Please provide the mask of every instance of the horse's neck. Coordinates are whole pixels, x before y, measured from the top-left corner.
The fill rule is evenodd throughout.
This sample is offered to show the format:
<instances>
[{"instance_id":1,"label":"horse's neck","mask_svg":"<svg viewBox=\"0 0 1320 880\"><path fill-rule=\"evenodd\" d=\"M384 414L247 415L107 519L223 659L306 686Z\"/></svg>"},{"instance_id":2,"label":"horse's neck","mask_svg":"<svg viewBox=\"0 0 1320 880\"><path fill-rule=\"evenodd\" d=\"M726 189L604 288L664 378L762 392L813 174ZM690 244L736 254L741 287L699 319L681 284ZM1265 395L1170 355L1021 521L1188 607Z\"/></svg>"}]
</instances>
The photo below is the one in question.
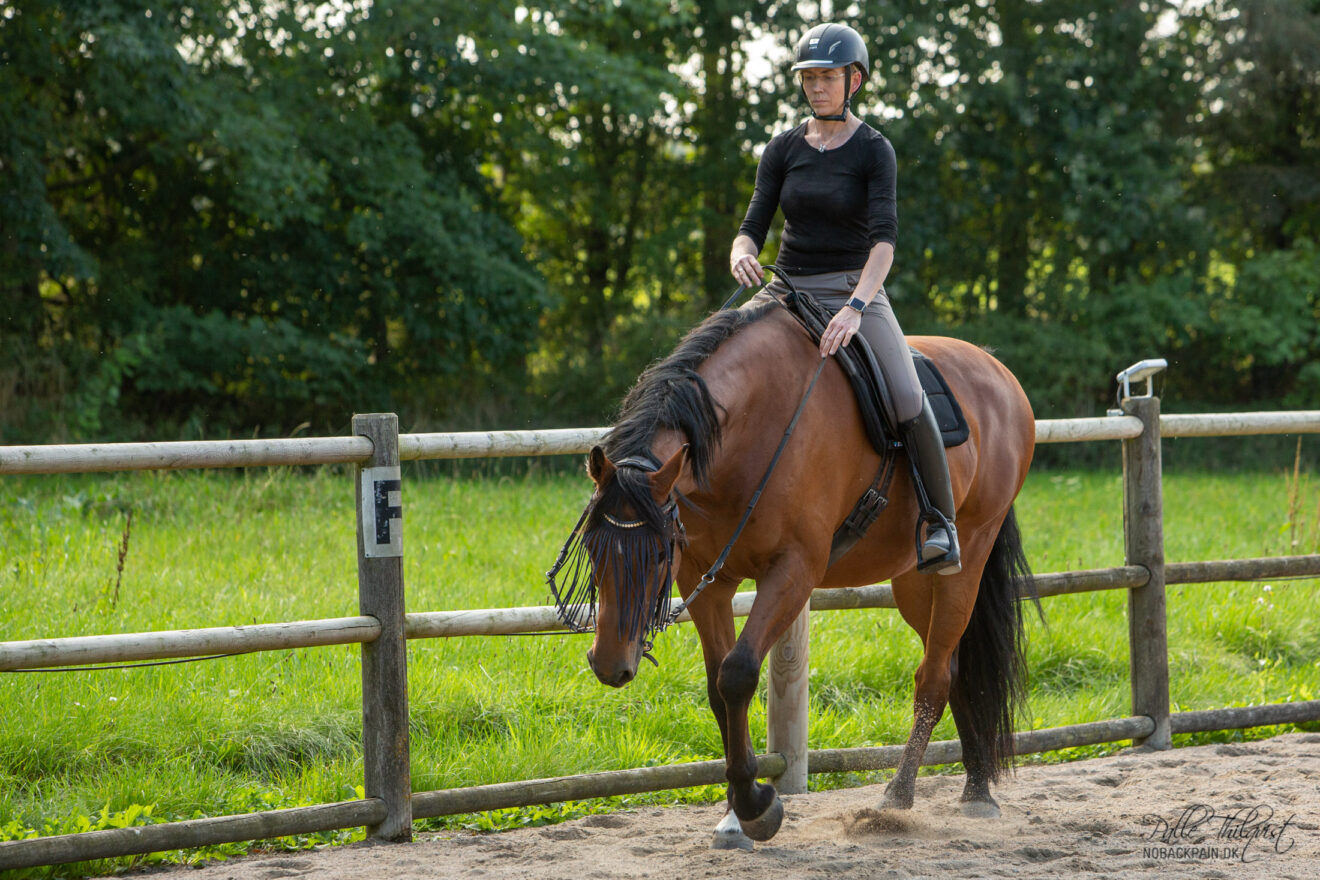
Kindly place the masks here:
<instances>
[{"instance_id":1,"label":"horse's neck","mask_svg":"<svg viewBox=\"0 0 1320 880\"><path fill-rule=\"evenodd\" d=\"M791 317L771 314L730 338L698 369L716 405L723 437L713 455L710 471L710 495L741 494L746 482L760 480L761 472L742 463L768 461L801 398L801 394L817 364L813 347ZM679 431L659 431L652 449L662 462L687 440ZM679 490L692 494L700 492L686 470Z\"/></svg>"}]
</instances>

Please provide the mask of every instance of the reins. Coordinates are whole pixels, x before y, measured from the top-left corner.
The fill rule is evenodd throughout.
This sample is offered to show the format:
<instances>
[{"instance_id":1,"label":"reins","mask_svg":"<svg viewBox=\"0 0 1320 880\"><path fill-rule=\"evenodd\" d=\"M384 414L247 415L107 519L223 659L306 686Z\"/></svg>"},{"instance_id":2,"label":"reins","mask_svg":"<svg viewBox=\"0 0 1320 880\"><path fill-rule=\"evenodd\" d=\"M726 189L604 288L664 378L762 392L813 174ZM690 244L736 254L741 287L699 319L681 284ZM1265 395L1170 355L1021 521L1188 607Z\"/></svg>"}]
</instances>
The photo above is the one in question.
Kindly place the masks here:
<instances>
[{"instance_id":1,"label":"reins","mask_svg":"<svg viewBox=\"0 0 1320 880\"><path fill-rule=\"evenodd\" d=\"M780 460L823 371L827 358L820 358L819 363L796 408L760 481L745 508L736 528L716 560L690 595L676 604L670 612L653 624L653 631L662 631L676 622L720 572L746 526ZM590 506L584 510L554 565L547 573L547 579L561 606L561 619L576 633L590 630L576 621L578 612L572 608L585 598L594 605L594 589L587 597L575 596L576 588L561 596L554 579L567 562L574 569L585 560L573 563L572 559L580 548L581 531L590 511ZM658 469L659 464L649 455L644 458L628 458L615 463L619 466L627 465L649 473ZM787 285L793 297L801 296L790 277L778 267L772 264L765 266ZM644 525L641 521L622 522L608 515L602 517L614 528L628 530ZM719 310L729 310L749 286L741 285ZM682 529L675 500L670 497L667 507L672 506L674 527ZM645 640L643 656L655 661L649 654L649 640Z\"/></svg>"},{"instance_id":2,"label":"reins","mask_svg":"<svg viewBox=\"0 0 1320 880\"><path fill-rule=\"evenodd\" d=\"M691 595L677 604L662 628L673 624L715 578L722 568L745 527L778 463L825 366L826 358L822 357L773 455L734 532L713 565L703 576ZM800 296L790 277L778 267L772 264L764 267L774 271L776 277L784 281L793 296ZM737 291L723 306L722 310L730 307L748 286L741 284Z\"/></svg>"}]
</instances>

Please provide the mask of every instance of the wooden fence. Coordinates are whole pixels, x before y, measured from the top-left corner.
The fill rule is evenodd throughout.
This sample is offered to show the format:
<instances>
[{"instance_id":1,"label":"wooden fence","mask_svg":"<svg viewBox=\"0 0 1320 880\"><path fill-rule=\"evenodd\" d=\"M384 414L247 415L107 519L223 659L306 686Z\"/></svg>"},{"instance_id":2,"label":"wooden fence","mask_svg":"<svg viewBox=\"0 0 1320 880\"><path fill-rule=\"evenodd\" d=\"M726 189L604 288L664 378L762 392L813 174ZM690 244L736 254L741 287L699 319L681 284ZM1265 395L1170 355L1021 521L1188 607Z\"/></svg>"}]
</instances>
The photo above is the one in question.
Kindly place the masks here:
<instances>
[{"instance_id":1,"label":"wooden fence","mask_svg":"<svg viewBox=\"0 0 1320 880\"><path fill-rule=\"evenodd\" d=\"M356 643L362 644L365 798L355 801L0 843L0 869L29 867L365 826L373 839L410 840L412 819L724 782L723 760L427 792L410 791L406 639L546 631L562 627L550 607L406 613L401 561L400 461L585 453L608 429L399 435L394 414L355 416L352 437L181 443L0 447L0 474L22 474L355 463L359 556L359 616L236 627L0 642L0 671L139 661ZM1165 596L1166 585L1320 575L1320 555L1169 564L1164 560L1161 438L1320 432L1320 411L1160 416L1158 397L1130 397L1106 418L1037 421L1037 443L1119 440L1123 445L1125 564L1121 567L1038 575L1041 597L1097 590L1128 591L1133 714L1126 718L1018 733L1017 750L1022 754L1129 739L1157 749L1170 748L1171 734L1319 720L1320 701L1170 714ZM804 791L809 774L894 768L902 746L809 751L806 726L809 611L895 607L887 584L860 588L817 590L804 614L776 647L769 662L768 753L759 757L759 772L786 793ZM931 743L926 764L960 761L960 745L952 741ZM734 613L747 615L753 594L738 594Z\"/></svg>"}]
</instances>

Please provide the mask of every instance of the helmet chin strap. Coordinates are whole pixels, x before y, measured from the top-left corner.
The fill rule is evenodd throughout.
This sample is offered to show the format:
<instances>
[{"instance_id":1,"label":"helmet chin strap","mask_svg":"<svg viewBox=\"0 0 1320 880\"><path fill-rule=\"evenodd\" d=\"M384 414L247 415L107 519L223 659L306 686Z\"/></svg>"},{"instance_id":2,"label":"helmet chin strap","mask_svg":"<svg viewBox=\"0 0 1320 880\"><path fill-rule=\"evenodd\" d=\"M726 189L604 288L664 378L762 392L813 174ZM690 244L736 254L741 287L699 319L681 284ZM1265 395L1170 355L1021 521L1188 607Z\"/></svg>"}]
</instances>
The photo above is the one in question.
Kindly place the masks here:
<instances>
[{"instance_id":1,"label":"helmet chin strap","mask_svg":"<svg viewBox=\"0 0 1320 880\"><path fill-rule=\"evenodd\" d=\"M812 110L812 116L818 120L831 121L846 121L850 110L850 97L845 97L843 109L840 114L828 115L821 115Z\"/></svg>"}]
</instances>

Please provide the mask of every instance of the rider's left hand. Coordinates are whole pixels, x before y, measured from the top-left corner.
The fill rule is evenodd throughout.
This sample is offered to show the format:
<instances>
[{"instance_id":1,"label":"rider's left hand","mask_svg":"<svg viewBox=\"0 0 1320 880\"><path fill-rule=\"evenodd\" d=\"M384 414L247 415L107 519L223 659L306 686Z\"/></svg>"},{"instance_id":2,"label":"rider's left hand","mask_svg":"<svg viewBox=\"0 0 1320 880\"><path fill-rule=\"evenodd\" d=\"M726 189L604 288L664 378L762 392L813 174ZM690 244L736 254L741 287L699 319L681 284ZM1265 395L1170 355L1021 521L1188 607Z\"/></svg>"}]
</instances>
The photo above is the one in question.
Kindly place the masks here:
<instances>
[{"instance_id":1,"label":"rider's left hand","mask_svg":"<svg viewBox=\"0 0 1320 880\"><path fill-rule=\"evenodd\" d=\"M820 346L820 355L824 357L835 354L841 346L846 346L859 331L862 317L861 313L852 308L844 306L832 319L822 335Z\"/></svg>"}]
</instances>

